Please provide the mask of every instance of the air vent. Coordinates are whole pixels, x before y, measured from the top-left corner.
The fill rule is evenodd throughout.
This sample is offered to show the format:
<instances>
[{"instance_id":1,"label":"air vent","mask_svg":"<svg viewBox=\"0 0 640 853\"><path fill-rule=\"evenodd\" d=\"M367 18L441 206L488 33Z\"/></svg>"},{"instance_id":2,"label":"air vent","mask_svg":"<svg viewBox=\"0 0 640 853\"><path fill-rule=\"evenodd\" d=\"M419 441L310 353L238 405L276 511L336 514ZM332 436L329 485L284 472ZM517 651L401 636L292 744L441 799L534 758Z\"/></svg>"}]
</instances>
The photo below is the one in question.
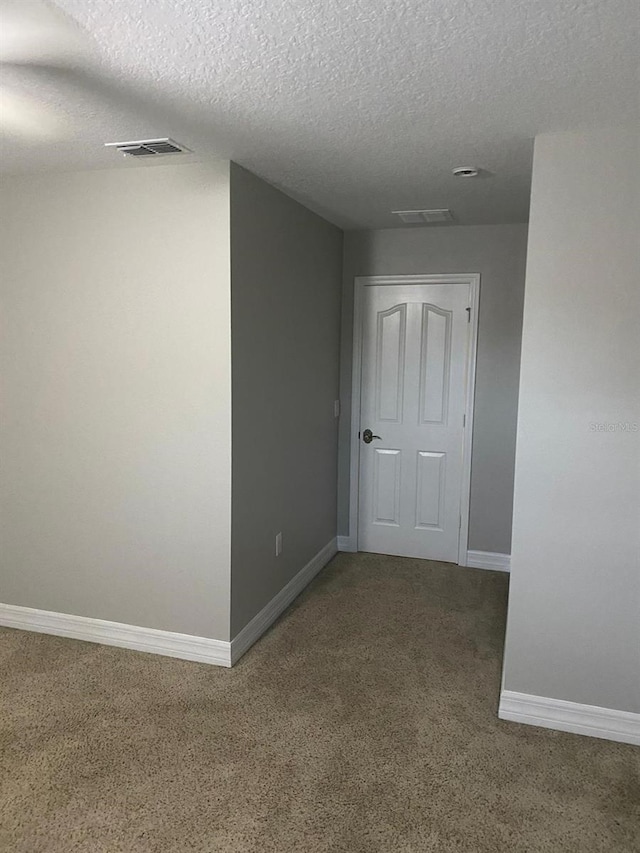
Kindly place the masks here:
<instances>
[{"instance_id":1,"label":"air vent","mask_svg":"<svg viewBox=\"0 0 640 853\"><path fill-rule=\"evenodd\" d=\"M111 147L115 148L127 156L161 156L170 154L191 153L190 150L168 138L114 143L106 143L104 147Z\"/></svg>"},{"instance_id":2,"label":"air vent","mask_svg":"<svg viewBox=\"0 0 640 853\"><path fill-rule=\"evenodd\" d=\"M454 222L453 213L448 209L423 209L419 210L400 210L392 211L393 214L398 216L405 224L427 225L442 224L450 224Z\"/></svg>"}]
</instances>

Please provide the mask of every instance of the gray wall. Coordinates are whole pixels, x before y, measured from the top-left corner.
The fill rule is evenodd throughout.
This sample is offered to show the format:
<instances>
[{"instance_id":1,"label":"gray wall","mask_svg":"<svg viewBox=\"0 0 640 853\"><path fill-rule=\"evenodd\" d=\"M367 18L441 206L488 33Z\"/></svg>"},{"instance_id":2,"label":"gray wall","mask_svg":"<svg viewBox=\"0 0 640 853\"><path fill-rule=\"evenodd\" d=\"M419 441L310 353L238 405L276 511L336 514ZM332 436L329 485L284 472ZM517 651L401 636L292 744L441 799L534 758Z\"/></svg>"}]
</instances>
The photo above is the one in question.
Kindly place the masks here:
<instances>
[{"instance_id":1,"label":"gray wall","mask_svg":"<svg viewBox=\"0 0 640 853\"><path fill-rule=\"evenodd\" d=\"M0 266L2 416L0 422L0 482L1 602L226 640L229 632L230 488L230 367L229 162L205 165L172 165L5 179L1 191Z\"/></svg>"},{"instance_id":2,"label":"gray wall","mask_svg":"<svg viewBox=\"0 0 640 853\"><path fill-rule=\"evenodd\" d=\"M535 147L526 289L516 465L512 567L504 673L506 690L640 713L640 242L640 173L637 168L640 128L538 136Z\"/></svg>"},{"instance_id":3,"label":"gray wall","mask_svg":"<svg viewBox=\"0 0 640 853\"><path fill-rule=\"evenodd\" d=\"M469 226L383 230L364 232L347 232L345 236L341 352L341 397L338 530L341 535L349 535L349 482L353 308L353 278L359 275L460 273L481 273L481 287L471 490L469 549L510 554L516 423L527 226L523 225Z\"/></svg>"},{"instance_id":4,"label":"gray wall","mask_svg":"<svg viewBox=\"0 0 640 853\"><path fill-rule=\"evenodd\" d=\"M232 163L231 174L232 338L233 415L232 560L231 636L235 636L315 554L336 536L337 423L332 410L339 393L339 342L342 232L245 170ZM274 541L277 532L282 532L284 549L280 557L274 557Z\"/></svg>"}]
</instances>

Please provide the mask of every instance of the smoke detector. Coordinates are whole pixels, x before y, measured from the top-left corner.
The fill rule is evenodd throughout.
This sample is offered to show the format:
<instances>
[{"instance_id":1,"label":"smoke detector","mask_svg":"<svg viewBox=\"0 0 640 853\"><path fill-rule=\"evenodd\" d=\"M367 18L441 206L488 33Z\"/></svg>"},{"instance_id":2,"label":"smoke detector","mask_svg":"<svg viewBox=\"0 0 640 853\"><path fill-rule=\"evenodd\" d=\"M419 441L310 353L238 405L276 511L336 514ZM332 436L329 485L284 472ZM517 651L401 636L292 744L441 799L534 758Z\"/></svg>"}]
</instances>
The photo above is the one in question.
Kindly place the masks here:
<instances>
[{"instance_id":1,"label":"smoke detector","mask_svg":"<svg viewBox=\"0 0 640 853\"><path fill-rule=\"evenodd\" d=\"M453 175L457 177L470 178L477 177L479 174L479 169L475 167L467 166L461 166L455 167L452 171Z\"/></svg>"},{"instance_id":2,"label":"smoke detector","mask_svg":"<svg viewBox=\"0 0 640 853\"><path fill-rule=\"evenodd\" d=\"M110 143L106 143L104 147L110 147L115 148L127 156L162 156L172 154L191 153L189 149L169 138L160 138L162 139L143 140L127 142Z\"/></svg>"},{"instance_id":3,"label":"smoke detector","mask_svg":"<svg viewBox=\"0 0 640 853\"><path fill-rule=\"evenodd\" d=\"M420 209L416 210L396 210L391 212L398 217L406 224L426 225L445 224L451 224L454 220L451 210L447 209Z\"/></svg>"}]
</instances>

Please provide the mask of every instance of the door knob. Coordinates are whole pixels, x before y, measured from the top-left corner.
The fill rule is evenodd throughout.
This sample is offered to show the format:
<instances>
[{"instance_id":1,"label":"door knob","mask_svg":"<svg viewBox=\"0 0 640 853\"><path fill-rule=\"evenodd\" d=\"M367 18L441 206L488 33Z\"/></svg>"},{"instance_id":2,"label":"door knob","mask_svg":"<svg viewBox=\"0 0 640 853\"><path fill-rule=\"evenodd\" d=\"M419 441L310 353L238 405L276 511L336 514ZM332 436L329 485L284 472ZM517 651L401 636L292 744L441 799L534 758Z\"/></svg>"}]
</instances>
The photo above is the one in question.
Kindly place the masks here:
<instances>
[{"instance_id":1,"label":"door knob","mask_svg":"<svg viewBox=\"0 0 640 853\"><path fill-rule=\"evenodd\" d=\"M381 440L381 437L377 435L374 435L370 429L365 429L362 434L363 440L367 444L371 443L375 439Z\"/></svg>"}]
</instances>

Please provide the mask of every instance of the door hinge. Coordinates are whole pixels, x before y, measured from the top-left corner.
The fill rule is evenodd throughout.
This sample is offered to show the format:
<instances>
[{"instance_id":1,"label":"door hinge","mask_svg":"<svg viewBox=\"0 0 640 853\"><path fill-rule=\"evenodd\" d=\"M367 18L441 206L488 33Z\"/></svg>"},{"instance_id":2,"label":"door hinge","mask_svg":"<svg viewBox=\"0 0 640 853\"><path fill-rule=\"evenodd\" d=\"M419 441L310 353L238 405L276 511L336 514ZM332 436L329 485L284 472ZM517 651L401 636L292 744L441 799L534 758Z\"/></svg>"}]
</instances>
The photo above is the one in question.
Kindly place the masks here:
<instances>
[{"instance_id":1,"label":"door hinge","mask_svg":"<svg viewBox=\"0 0 640 853\"><path fill-rule=\"evenodd\" d=\"M466 426L466 414L463 414L463 428L467 427Z\"/></svg>"},{"instance_id":2,"label":"door hinge","mask_svg":"<svg viewBox=\"0 0 640 853\"><path fill-rule=\"evenodd\" d=\"M462 517L460 514L459 519L459 530L461 530L462 524Z\"/></svg>"},{"instance_id":3,"label":"door hinge","mask_svg":"<svg viewBox=\"0 0 640 853\"><path fill-rule=\"evenodd\" d=\"M468 319L468 323L470 323L471 313L471 308L470 306L465 309L467 311Z\"/></svg>"}]
</instances>

